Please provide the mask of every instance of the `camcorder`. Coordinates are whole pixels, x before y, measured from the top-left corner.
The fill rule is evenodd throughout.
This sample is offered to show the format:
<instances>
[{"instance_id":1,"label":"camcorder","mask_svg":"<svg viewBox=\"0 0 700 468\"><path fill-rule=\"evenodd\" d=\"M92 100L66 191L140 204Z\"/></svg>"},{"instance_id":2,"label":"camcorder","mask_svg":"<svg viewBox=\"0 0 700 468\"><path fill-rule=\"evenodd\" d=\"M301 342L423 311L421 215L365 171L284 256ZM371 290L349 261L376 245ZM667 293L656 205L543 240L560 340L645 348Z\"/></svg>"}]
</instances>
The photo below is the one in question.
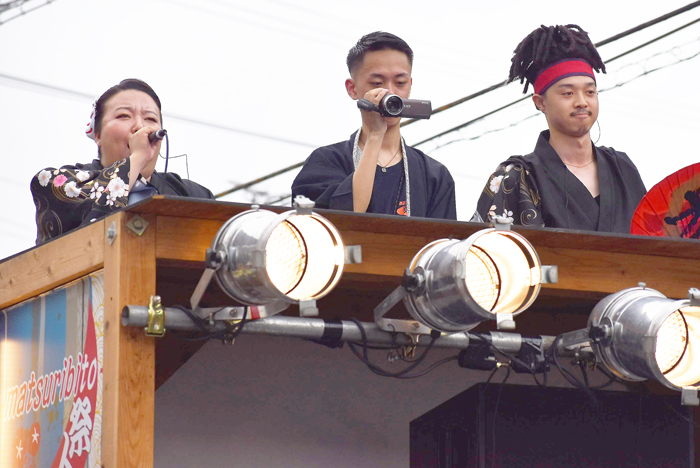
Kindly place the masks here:
<instances>
[{"instance_id":1,"label":"camcorder","mask_svg":"<svg viewBox=\"0 0 700 468\"><path fill-rule=\"evenodd\" d=\"M382 117L399 117L419 119L429 119L431 115L432 111L431 101L426 100L404 99L397 95L393 94L386 94L380 102L379 106L375 105L367 99L360 99L357 103L358 108L371 111L379 112Z\"/></svg>"}]
</instances>

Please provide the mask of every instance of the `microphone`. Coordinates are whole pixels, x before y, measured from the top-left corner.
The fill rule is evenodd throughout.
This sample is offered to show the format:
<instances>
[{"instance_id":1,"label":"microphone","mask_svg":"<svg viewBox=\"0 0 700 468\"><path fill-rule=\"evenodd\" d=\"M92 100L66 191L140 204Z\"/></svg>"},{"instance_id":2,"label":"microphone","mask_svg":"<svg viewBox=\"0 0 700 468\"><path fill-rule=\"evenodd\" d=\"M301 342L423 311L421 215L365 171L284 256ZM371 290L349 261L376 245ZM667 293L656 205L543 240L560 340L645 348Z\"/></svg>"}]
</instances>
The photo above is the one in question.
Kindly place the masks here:
<instances>
[{"instance_id":1,"label":"microphone","mask_svg":"<svg viewBox=\"0 0 700 468\"><path fill-rule=\"evenodd\" d=\"M156 131L149 134L148 137L150 143L153 143L157 141L157 140L161 140L167 135L167 131L165 129L161 129Z\"/></svg>"}]
</instances>

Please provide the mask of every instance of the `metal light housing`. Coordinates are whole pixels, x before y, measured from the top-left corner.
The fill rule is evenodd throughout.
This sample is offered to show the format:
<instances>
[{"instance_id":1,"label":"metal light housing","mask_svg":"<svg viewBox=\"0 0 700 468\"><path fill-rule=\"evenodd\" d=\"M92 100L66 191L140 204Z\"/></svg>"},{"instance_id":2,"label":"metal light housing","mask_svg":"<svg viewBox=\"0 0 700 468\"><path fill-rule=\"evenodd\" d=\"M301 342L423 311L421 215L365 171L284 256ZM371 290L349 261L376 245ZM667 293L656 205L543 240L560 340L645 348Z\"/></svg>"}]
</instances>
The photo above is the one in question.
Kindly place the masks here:
<instances>
[{"instance_id":1,"label":"metal light housing","mask_svg":"<svg viewBox=\"0 0 700 468\"><path fill-rule=\"evenodd\" d=\"M224 292L237 301L246 305L263 305L279 301L289 304L316 300L326 295L336 286L343 272L345 260L344 246L339 232L328 220L308 209L297 209L280 214L254 208L231 218L219 230L213 241L209 255L215 257L207 262L214 265L216 281Z\"/></svg>"},{"instance_id":2,"label":"metal light housing","mask_svg":"<svg viewBox=\"0 0 700 468\"><path fill-rule=\"evenodd\" d=\"M641 286L622 291L607 297L597 304L589 318L589 335L595 356L613 373L624 380L635 381L655 379L671 389L698 388L700 384L700 302L692 298L683 300L669 299L657 291Z\"/></svg>"},{"instance_id":3,"label":"metal light housing","mask_svg":"<svg viewBox=\"0 0 700 468\"><path fill-rule=\"evenodd\" d=\"M404 297L404 302L411 316L416 320L432 329L447 333L463 332L471 329L484 320L496 320L500 328L514 329L514 316L528 308L538 296L542 280L542 265L534 248L523 236L508 230L485 229L474 234L465 240L441 239L429 244L416 254L409 267L409 273L418 278L419 285Z\"/></svg>"}]
</instances>

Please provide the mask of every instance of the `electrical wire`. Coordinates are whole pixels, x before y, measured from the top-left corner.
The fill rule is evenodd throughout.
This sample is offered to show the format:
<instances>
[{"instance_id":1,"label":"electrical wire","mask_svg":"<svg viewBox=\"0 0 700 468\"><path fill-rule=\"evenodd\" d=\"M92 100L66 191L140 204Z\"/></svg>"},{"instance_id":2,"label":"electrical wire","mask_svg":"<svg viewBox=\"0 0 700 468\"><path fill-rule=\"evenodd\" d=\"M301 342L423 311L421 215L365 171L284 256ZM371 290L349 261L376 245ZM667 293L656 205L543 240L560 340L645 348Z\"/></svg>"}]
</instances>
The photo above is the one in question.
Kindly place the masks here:
<instances>
[{"instance_id":1,"label":"electrical wire","mask_svg":"<svg viewBox=\"0 0 700 468\"><path fill-rule=\"evenodd\" d=\"M320 145L294 140L228 126L202 120L175 113L163 113L164 117L216 129L240 134L256 138L315 149ZM72 97L76 97L94 102L94 96L89 94L70 89L15 76L0 72L0 78L10 81L68 95Z\"/></svg>"},{"instance_id":2,"label":"electrical wire","mask_svg":"<svg viewBox=\"0 0 700 468\"><path fill-rule=\"evenodd\" d=\"M458 360L458 355L454 355L443 359L434 363L427 368L419 372L401 377L403 379L412 379L424 376L425 375L433 370L438 367L449 362Z\"/></svg>"},{"instance_id":3,"label":"electrical wire","mask_svg":"<svg viewBox=\"0 0 700 468\"><path fill-rule=\"evenodd\" d=\"M507 353L500 350L495 346L487 339L479 334L470 333L468 338L476 338L480 340L489 346L494 352L503 356L527 370L532 375L534 380L538 386L542 387L546 386L546 374L545 375L545 381L543 384L537 379L536 374L530 367L530 366L515 356ZM546 369L546 362L545 367Z\"/></svg>"},{"instance_id":4,"label":"electrical wire","mask_svg":"<svg viewBox=\"0 0 700 468\"><path fill-rule=\"evenodd\" d=\"M460 130L494 114L523 101L531 98L533 94L531 93L524 97L509 103L494 110L486 113L476 118L430 137L412 145L414 147L418 146L455 131ZM694 24L700 20L695 20L670 33L665 34L647 43L650 44L661 38L666 37L672 33ZM640 47L635 47L622 54L619 55L605 62L607 64L634 51L638 50ZM598 91L602 92L603 90Z\"/></svg>"},{"instance_id":5,"label":"electrical wire","mask_svg":"<svg viewBox=\"0 0 700 468\"><path fill-rule=\"evenodd\" d=\"M168 169L169 155L169 137L167 133L165 134L166 146L166 154L165 161L164 174L167 174ZM189 174L188 177L189 179Z\"/></svg>"},{"instance_id":6,"label":"electrical wire","mask_svg":"<svg viewBox=\"0 0 700 468\"><path fill-rule=\"evenodd\" d=\"M660 399L664 404L670 411L693 427L700 427L700 423L695 422L693 419L685 415L680 412L675 408L668 403L665 399ZM648 388L641 381L637 387L641 399L641 395L651 395Z\"/></svg>"},{"instance_id":7,"label":"electrical wire","mask_svg":"<svg viewBox=\"0 0 700 468\"><path fill-rule=\"evenodd\" d=\"M482 120L517 104L530 99L532 94L527 95L468 121L413 144L411 146L416 147L472 125ZM651 21L643 24L600 42L594 45L598 47L604 45L672 17L696 7L700 5L699 1ZM431 115L438 113L505 86L507 82L503 82L488 87L459 100L436 109ZM684 25L633 48L606 61L606 64L618 59L671 35L699 21L698 19ZM435 150L456 142L467 140L475 140L489 134L510 128L539 115L539 113L535 113L513 124L497 129L488 131L474 137L453 140L445 144L439 145ZM300 162L262 178L262 181L303 166L304 162ZM250 186L257 182L251 180L251 183L243 184L225 192L227 194ZM610 88L598 90L602 92L619 87L635 80L633 79ZM644 73L635 79L653 72L666 67L661 67ZM408 120L401 123L401 126L407 125L416 120ZM695 57L693 56L675 63L680 63Z\"/></svg>"},{"instance_id":8,"label":"electrical wire","mask_svg":"<svg viewBox=\"0 0 700 468\"><path fill-rule=\"evenodd\" d=\"M700 6L700 1L697 1L652 20L641 24L635 27L594 44L596 48L603 46L659 23ZM505 86L508 84L507 80L490 86L470 95L439 107L432 112L431 116L449 109L475 98ZM411 119L401 123L401 126L409 125L420 119Z\"/></svg>"},{"instance_id":9,"label":"electrical wire","mask_svg":"<svg viewBox=\"0 0 700 468\"><path fill-rule=\"evenodd\" d=\"M227 341L231 341L237 337L242 331L247 319L247 313L244 313L243 318L233 325L227 324L226 329L224 330L212 332L208 321L196 316L192 310L180 305L173 305L172 307L181 311L186 314L197 328L206 333L205 335L188 338L182 338L186 341L200 341L212 339L223 339ZM224 306L214 313L224 309Z\"/></svg>"},{"instance_id":10,"label":"electrical wire","mask_svg":"<svg viewBox=\"0 0 700 468\"><path fill-rule=\"evenodd\" d=\"M619 88L650 74L660 70L674 66L692 59L700 55L700 51L685 58L679 59L675 62L671 63L644 71L638 75L607 88L598 89L598 93L602 93ZM451 140L446 143L435 146L432 151L439 149L457 142L476 140L488 134L502 131L516 126L528 120L541 115L538 111L522 119L503 127L486 131L473 137L458 138ZM468 122L459 126L418 143L414 146L431 140L438 137L443 136L457 129L459 130L495 113L496 111L492 111ZM658 53L646 58L642 61L635 63L637 64L648 61L654 58L664 54L670 53L678 47L678 46L663 52ZM523 98L496 110L501 110L506 107L516 104L532 96L531 94ZM626 65L612 73L615 73L631 65ZM681 46L688 45L698 40L683 44ZM700 21L700 19L693 22Z\"/></svg>"},{"instance_id":11,"label":"electrical wire","mask_svg":"<svg viewBox=\"0 0 700 468\"><path fill-rule=\"evenodd\" d=\"M20 8L20 12L9 18L4 20L0 19L0 25L4 24L12 20L22 16L30 12L45 6L57 0L45 0L44 3L38 5L31 8L25 9L23 7L24 4L29 2L31 0L18 0L18 1L5 4L0 6L5 8L0 8L0 15L4 14L14 8Z\"/></svg>"},{"instance_id":12,"label":"electrical wire","mask_svg":"<svg viewBox=\"0 0 700 468\"><path fill-rule=\"evenodd\" d=\"M590 387L583 383L570 371L562 366L558 359L557 353L556 352L558 343L559 343L563 335L560 335L555 338L551 348L551 355L555 365L565 379L573 386L583 391L589 399L594 408L599 408L600 403Z\"/></svg>"},{"instance_id":13,"label":"electrical wire","mask_svg":"<svg viewBox=\"0 0 700 468\"><path fill-rule=\"evenodd\" d=\"M362 355L355 347L355 343L348 342L349 347L353 353L357 357L375 374L385 377L404 379L411 379L424 375L438 366L455 359L445 359L434 364L429 368L416 374L407 374L423 362L428 355L440 333L432 333L430 342L426 347L420 357L415 360L412 364L400 371L396 372L390 372L369 361L367 336L363 325L358 319L350 319L358 328L362 337Z\"/></svg>"},{"instance_id":14,"label":"electrical wire","mask_svg":"<svg viewBox=\"0 0 700 468\"><path fill-rule=\"evenodd\" d=\"M331 32L324 31L314 27L314 23L304 24L296 22L290 22L290 18L277 17L258 11L235 5L224 3L228 8L234 10L234 13L203 7L199 1L192 4L177 0L160 0L166 3L188 9L217 18L239 23L275 33L282 33L315 44L321 42L328 45L335 42L334 46L339 49L344 47L344 42ZM277 9L269 9L266 11L277 11ZM243 18L246 13L249 18Z\"/></svg>"},{"instance_id":15,"label":"electrical wire","mask_svg":"<svg viewBox=\"0 0 700 468\"><path fill-rule=\"evenodd\" d=\"M496 420L498 413L498 407L500 402L501 396L502 391L505 384L510 376L511 370L511 366L507 366L507 372L503 380L499 385L498 393L494 407L494 411L492 421L492 443L491 466L492 468L495 464L496 452ZM494 374L493 371L487 382L487 385ZM494 371L499 369L498 366Z\"/></svg>"}]
</instances>

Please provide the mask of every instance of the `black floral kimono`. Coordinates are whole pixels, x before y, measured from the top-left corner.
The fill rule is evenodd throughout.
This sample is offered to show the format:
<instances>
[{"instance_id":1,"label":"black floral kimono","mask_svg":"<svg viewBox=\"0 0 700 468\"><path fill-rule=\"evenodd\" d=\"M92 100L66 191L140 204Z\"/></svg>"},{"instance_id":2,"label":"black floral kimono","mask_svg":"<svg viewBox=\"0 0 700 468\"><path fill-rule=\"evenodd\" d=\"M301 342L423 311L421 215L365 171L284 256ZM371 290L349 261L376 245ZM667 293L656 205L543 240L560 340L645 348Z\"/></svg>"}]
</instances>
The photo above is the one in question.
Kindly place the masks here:
<instances>
[{"instance_id":1,"label":"black floral kimono","mask_svg":"<svg viewBox=\"0 0 700 468\"><path fill-rule=\"evenodd\" d=\"M490 177L481 195L472 221L491 222L494 216L514 217L514 224L582 230L623 233L629 233L632 216L637 206L646 192L638 170L626 154L607 147L593 147L598 166L600 197L594 198L580 180L570 172L549 143L549 131L544 131L540 135L534 152L525 156L514 156L502 163Z\"/></svg>"},{"instance_id":2,"label":"black floral kimono","mask_svg":"<svg viewBox=\"0 0 700 468\"><path fill-rule=\"evenodd\" d=\"M129 201L129 190L128 186L130 165L129 158L118 161L105 169L97 158L88 164L78 164L74 166L64 166L58 169L48 168L41 171L33 177L30 186L36 208L37 246L68 231L89 223L128 205ZM172 173L162 174L154 172L149 183L141 176L139 187L147 193L155 193L213 199L213 194L206 188Z\"/></svg>"}]
</instances>

